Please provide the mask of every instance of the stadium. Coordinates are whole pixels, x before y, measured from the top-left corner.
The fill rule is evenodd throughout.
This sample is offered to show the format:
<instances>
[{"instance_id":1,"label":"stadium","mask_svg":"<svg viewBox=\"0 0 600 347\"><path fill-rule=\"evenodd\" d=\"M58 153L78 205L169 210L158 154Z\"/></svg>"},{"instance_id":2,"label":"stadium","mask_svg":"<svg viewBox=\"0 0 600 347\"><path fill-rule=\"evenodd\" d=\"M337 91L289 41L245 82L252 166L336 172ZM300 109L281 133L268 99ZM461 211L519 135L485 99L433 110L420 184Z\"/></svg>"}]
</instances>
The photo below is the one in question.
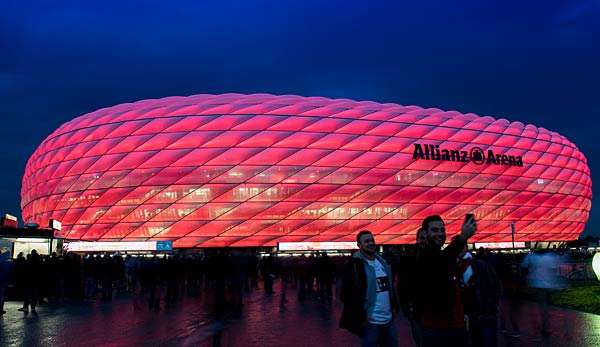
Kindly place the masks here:
<instances>
[{"instance_id":1,"label":"stadium","mask_svg":"<svg viewBox=\"0 0 600 347\"><path fill-rule=\"evenodd\" d=\"M66 122L44 140L28 160L22 182L21 203L23 220L44 225L57 219L63 226L54 236L70 240L95 241L173 241L174 248L241 247L277 246L281 242L328 242L353 241L356 231L370 229L380 244L414 244L416 230L425 216L438 213L446 220L449 236L457 232L466 213L475 213L479 226L473 242L509 242L513 224L516 241L566 241L576 239L584 228L591 206L591 179L585 156L564 136L537 126L468 113L394 104L315 97L234 94L200 95L137 101L101 109Z\"/></svg>"}]
</instances>

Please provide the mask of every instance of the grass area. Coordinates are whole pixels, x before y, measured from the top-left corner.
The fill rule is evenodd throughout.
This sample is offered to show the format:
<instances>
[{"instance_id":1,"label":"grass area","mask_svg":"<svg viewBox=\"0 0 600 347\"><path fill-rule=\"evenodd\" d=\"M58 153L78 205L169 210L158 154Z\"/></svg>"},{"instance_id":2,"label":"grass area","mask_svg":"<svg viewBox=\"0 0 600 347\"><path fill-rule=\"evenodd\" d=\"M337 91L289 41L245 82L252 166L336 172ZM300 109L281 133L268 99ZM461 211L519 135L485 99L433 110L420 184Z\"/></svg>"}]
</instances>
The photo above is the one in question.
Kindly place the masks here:
<instances>
[{"instance_id":1,"label":"grass area","mask_svg":"<svg viewBox=\"0 0 600 347\"><path fill-rule=\"evenodd\" d=\"M586 285L582 286L574 287L557 292L552 294L552 302L554 305L587 312L600 315L600 285Z\"/></svg>"}]
</instances>

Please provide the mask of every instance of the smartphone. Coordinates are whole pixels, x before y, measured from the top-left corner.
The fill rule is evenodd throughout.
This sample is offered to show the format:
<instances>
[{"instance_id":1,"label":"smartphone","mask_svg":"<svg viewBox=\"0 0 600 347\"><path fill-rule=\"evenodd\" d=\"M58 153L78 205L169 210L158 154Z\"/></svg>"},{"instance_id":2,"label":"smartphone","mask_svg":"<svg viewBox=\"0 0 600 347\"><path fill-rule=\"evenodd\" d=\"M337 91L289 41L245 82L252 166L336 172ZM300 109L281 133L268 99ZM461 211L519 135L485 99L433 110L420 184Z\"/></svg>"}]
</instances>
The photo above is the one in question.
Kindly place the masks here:
<instances>
[{"instance_id":1,"label":"smartphone","mask_svg":"<svg viewBox=\"0 0 600 347\"><path fill-rule=\"evenodd\" d=\"M472 213L467 213L465 216L465 222L468 222L470 220L475 220L474 214Z\"/></svg>"}]
</instances>

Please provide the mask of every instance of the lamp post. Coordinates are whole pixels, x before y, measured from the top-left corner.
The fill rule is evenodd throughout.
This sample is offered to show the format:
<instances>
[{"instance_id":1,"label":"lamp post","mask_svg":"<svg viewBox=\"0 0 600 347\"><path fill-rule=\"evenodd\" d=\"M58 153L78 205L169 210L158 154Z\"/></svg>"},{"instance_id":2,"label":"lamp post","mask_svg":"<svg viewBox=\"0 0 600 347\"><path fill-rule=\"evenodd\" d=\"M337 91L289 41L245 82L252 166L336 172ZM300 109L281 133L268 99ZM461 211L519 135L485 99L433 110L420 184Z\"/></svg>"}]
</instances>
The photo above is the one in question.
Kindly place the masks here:
<instances>
[{"instance_id":1,"label":"lamp post","mask_svg":"<svg viewBox=\"0 0 600 347\"><path fill-rule=\"evenodd\" d=\"M512 247L512 252L514 255L515 251L515 224L513 221L511 224L511 229Z\"/></svg>"}]
</instances>

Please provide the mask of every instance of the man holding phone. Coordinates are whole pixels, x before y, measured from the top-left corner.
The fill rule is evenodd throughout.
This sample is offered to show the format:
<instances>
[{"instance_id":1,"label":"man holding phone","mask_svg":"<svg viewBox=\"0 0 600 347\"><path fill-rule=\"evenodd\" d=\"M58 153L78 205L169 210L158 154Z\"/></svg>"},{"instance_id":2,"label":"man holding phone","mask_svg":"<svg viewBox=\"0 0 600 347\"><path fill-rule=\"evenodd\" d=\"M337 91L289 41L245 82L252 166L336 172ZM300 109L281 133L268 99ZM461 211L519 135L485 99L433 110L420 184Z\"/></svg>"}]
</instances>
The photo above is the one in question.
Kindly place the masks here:
<instances>
[{"instance_id":1,"label":"man holding phone","mask_svg":"<svg viewBox=\"0 0 600 347\"><path fill-rule=\"evenodd\" d=\"M468 239L473 236L476 231L476 222L473 214L467 214L463 223L459 234L455 236L448 246L442 250L446 240L446 232L444 220L438 215L429 216L423 220L422 227L426 235L426 244L417 256L416 267L416 292L415 305L420 315L423 332L422 346L463 346L467 344L466 324L458 278L457 258L467 243Z\"/></svg>"}]
</instances>

